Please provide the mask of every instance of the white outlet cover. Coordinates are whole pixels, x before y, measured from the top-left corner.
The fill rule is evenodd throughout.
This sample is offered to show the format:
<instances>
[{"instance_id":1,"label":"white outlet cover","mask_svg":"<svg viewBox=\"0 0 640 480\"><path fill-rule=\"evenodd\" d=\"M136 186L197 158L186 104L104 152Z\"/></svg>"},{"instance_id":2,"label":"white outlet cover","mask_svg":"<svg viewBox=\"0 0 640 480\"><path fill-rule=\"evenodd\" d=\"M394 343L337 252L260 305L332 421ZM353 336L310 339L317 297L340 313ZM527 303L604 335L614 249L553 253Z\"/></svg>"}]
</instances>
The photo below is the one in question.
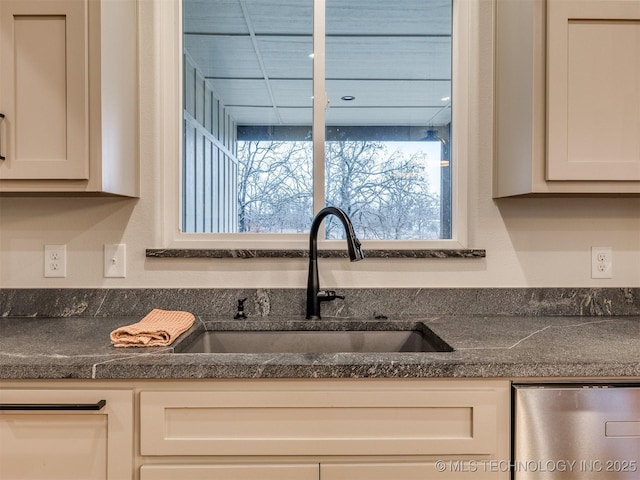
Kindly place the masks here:
<instances>
[{"instance_id":1,"label":"white outlet cover","mask_svg":"<svg viewBox=\"0 0 640 480\"><path fill-rule=\"evenodd\" d=\"M44 278L62 278L66 277L66 245L62 244L63 245L44 245Z\"/></svg>"},{"instance_id":2,"label":"white outlet cover","mask_svg":"<svg viewBox=\"0 0 640 480\"><path fill-rule=\"evenodd\" d=\"M119 278L124 278L126 275L126 244L104 244L104 277Z\"/></svg>"},{"instance_id":3,"label":"white outlet cover","mask_svg":"<svg viewBox=\"0 0 640 480\"><path fill-rule=\"evenodd\" d=\"M607 246L603 247L591 247L591 278L596 279L613 279L613 263L612 248Z\"/></svg>"}]
</instances>

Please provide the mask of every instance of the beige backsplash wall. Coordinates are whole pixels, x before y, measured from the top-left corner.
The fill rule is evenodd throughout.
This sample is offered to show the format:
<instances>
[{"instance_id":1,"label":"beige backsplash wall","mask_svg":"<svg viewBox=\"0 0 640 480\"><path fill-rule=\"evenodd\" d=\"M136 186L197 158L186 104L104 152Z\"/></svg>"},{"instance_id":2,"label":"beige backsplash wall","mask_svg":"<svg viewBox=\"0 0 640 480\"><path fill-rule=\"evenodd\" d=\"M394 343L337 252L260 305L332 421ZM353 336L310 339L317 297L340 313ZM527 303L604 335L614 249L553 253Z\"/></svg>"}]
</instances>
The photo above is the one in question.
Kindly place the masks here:
<instances>
[{"instance_id":1,"label":"beige backsplash wall","mask_svg":"<svg viewBox=\"0 0 640 480\"><path fill-rule=\"evenodd\" d=\"M493 200L491 196L492 148L492 9L490 0L481 0L479 28L472 33L472 45L479 49L477 59L472 62L469 163L469 247L487 249L487 259L401 260L368 259L351 265L347 260L327 259L321 261L321 282L327 287L592 287L640 286L640 198L542 198ZM301 287L306 284L307 266L305 260L268 260L145 259L145 248L162 248L162 180L160 120L162 112L157 74L158 59L153 46L159 35L153 21L154 10L152 1L141 0L141 98L140 111L141 199L97 198L46 198L0 197L0 288L128 287ZM123 279L103 279L103 247L104 243L125 243L127 247L127 276ZM67 279L43 278L43 244L67 244ZM590 246L613 247L614 279L593 281L590 276Z\"/></svg>"}]
</instances>

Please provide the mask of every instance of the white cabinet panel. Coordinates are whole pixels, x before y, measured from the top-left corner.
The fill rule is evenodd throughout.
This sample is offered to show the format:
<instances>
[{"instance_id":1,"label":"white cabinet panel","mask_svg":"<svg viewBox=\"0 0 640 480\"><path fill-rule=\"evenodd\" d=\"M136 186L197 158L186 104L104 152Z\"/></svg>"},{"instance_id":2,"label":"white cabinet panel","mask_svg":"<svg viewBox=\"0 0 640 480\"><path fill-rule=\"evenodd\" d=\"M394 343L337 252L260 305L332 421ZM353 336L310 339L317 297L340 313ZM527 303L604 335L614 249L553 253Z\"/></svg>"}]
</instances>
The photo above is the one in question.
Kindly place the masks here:
<instances>
[{"instance_id":1,"label":"white cabinet panel","mask_svg":"<svg viewBox=\"0 0 640 480\"><path fill-rule=\"evenodd\" d=\"M336 463L320 464L321 480L423 480L427 479L448 480L495 480L508 478L508 460L503 460L500 464L467 459L446 459L421 462L370 463L348 463L340 464Z\"/></svg>"},{"instance_id":2,"label":"white cabinet panel","mask_svg":"<svg viewBox=\"0 0 640 480\"><path fill-rule=\"evenodd\" d=\"M89 172L87 41L86 21L87 5L83 0L61 0L46 2L3 0L0 4L0 63L2 67L0 78L0 111L5 115L2 147L5 160L0 163L0 179L87 179Z\"/></svg>"},{"instance_id":3,"label":"white cabinet panel","mask_svg":"<svg viewBox=\"0 0 640 480\"><path fill-rule=\"evenodd\" d=\"M536 194L640 194L640 0L496 0L495 129L493 194L495 198Z\"/></svg>"},{"instance_id":4,"label":"white cabinet panel","mask_svg":"<svg viewBox=\"0 0 640 480\"><path fill-rule=\"evenodd\" d=\"M1 389L0 394L0 480L122 480L131 479L133 474L133 396L131 391L73 390L27 390ZM89 410L76 409L78 404L94 405L101 400L106 400L101 409ZM50 409L51 404L64 405L66 409Z\"/></svg>"},{"instance_id":5,"label":"white cabinet panel","mask_svg":"<svg viewBox=\"0 0 640 480\"><path fill-rule=\"evenodd\" d=\"M137 0L0 0L0 113L4 115L0 124L0 155L6 158L0 161L0 193L102 193L137 197L139 190L138 154L138 79Z\"/></svg>"},{"instance_id":6,"label":"white cabinet panel","mask_svg":"<svg viewBox=\"0 0 640 480\"><path fill-rule=\"evenodd\" d=\"M485 467L479 462L471 460L436 460L420 462L340 463L302 464L266 464L262 463L254 464L178 465L143 465L140 470L140 480L316 480L423 480L433 478L440 480L497 480L505 477L508 472L508 461L504 460L502 469Z\"/></svg>"},{"instance_id":7,"label":"white cabinet panel","mask_svg":"<svg viewBox=\"0 0 640 480\"><path fill-rule=\"evenodd\" d=\"M177 479L184 480L319 480L319 464L221 464L219 465L143 465L140 470L140 480L173 480Z\"/></svg>"},{"instance_id":8,"label":"white cabinet panel","mask_svg":"<svg viewBox=\"0 0 640 480\"><path fill-rule=\"evenodd\" d=\"M35 478L69 480L83 480L88 478L107 479L107 418L102 415L83 415L67 413L43 414L23 414L0 415L0 444L2 452L0 466L0 478L13 479L31 479Z\"/></svg>"},{"instance_id":9,"label":"white cabinet panel","mask_svg":"<svg viewBox=\"0 0 640 480\"><path fill-rule=\"evenodd\" d=\"M509 457L509 382L505 380L418 380L414 379L338 380L321 379L305 380L265 380L216 381L200 388L194 382L177 387L150 385L140 391L140 453L142 457L141 480L165 480L177 478L188 480L284 479L359 480L422 480L427 478L493 480L507 480L510 471L494 467L501 461L502 468Z\"/></svg>"},{"instance_id":10,"label":"white cabinet panel","mask_svg":"<svg viewBox=\"0 0 640 480\"><path fill-rule=\"evenodd\" d=\"M548 127L547 180L640 180L640 2L633 1L589 0L555 0L548 3L548 41L547 45L548 85Z\"/></svg>"},{"instance_id":11,"label":"white cabinet panel","mask_svg":"<svg viewBox=\"0 0 640 480\"><path fill-rule=\"evenodd\" d=\"M188 392L145 391L140 394L141 416L141 454L146 455L418 455L433 454L486 455L496 451L499 420L496 404L500 396L495 389L445 389L417 387L388 391L363 387L346 391L316 389L308 390L234 392L230 391Z\"/></svg>"}]
</instances>

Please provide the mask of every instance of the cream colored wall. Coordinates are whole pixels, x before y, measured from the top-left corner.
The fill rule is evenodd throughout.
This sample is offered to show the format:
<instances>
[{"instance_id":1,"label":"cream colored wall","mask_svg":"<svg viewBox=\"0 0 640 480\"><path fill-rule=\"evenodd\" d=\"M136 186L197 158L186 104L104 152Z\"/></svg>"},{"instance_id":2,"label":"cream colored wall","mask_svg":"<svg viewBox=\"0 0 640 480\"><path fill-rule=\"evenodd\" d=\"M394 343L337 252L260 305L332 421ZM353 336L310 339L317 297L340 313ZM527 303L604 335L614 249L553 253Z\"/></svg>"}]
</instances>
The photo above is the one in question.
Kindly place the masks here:
<instances>
[{"instance_id":1,"label":"cream colored wall","mask_svg":"<svg viewBox=\"0 0 640 480\"><path fill-rule=\"evenodd\" d=\"M640 287L640 198L542 198L493 200L491 196L492 148L492 1L480 0L478 30L472 32L471 44L478 50L471 67L471 91L469 163L469 247L487 249L487 258L480 260L367 260L352 264L344 260L323 260L320 265L322 285L340 287L558 287L619 286ZM306 283L307 266L304 260L211 260L145 259L145 249L162 247L162 228L163 210L160 120L163 113L159 77L153 73L160 67L154 44L160 40L154 17L157 13L151 0L141 0L141 119L141 198L137 200L110 198L0 198L0 286L5 288L124 287L303 287ZM103 279L103 247L104 243L125 243L127 247L127 276L123 279ZM67 279L43 278L43 244L68 244ZM590 276L590 246L613 247L614 279L593 281Z\"/></svg>"}]
</instances>

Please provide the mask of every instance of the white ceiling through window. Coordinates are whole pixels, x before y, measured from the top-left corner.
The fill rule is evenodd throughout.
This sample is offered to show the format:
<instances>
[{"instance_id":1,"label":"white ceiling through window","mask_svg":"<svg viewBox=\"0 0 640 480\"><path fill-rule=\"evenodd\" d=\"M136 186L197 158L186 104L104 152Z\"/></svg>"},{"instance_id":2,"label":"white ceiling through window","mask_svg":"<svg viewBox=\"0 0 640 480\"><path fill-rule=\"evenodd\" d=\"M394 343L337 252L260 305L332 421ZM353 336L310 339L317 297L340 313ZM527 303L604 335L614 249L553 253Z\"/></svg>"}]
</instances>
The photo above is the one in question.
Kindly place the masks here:
<instances>
[{"instance_id":1,"label":"white ceiling through window","mask_svg":"<svg viewBox=\"0 0 640 480\"><path fill-rule=\"evenodd\" d=\"M326 88L330 103L327 125L433 126L449 124L451 119L451 0L326 0ZM216 94L239 125L310 125L312 98L312 0L183 0L184 32L184 49L196 63ZM346 96L356 97L353 101L342 100Z\"/></svg>"}]
</instances>

